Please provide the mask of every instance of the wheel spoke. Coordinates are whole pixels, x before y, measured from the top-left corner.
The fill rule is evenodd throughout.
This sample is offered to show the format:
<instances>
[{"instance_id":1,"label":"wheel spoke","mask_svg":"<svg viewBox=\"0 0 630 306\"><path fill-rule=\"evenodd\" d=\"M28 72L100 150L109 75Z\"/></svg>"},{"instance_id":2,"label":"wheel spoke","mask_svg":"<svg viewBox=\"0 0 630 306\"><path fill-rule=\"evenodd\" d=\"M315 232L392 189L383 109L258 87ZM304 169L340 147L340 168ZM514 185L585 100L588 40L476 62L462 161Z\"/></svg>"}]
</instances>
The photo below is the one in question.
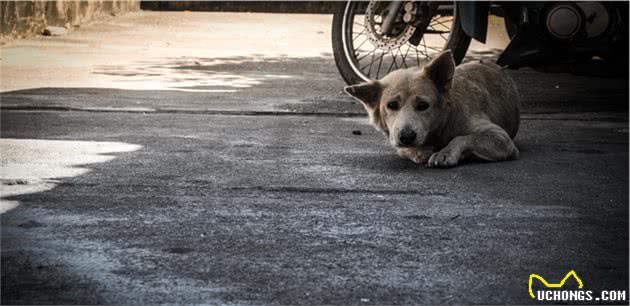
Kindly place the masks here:
<instances>
[{"instance_id":1,"label":"wheel spoke","mask_svg":"<svg viewBox=\"0 0 630 306\"><path fill-rule=\"evenodd\" d=\"M427 54L421 50L416 47L414 47L414 48L418 54L424 56L422 57L427 57Z\"/></svg>"},{"instance_id":2,"label":"wheel spoke","mask_svg":"<svg viewBox=\"0 0 630 306\"><path fill-rule=\"evenodd\" d=\"M398 69L398 66L396 60L396 56L395 51L393 51L391 52L392 56L392 62L390 66L387 71L388 73L392 71L392 67L397 67L394 69Z\"/></svg>"},{"instance_id":3,"label":"wheel spoke","mask_svg":"<svg viewBox=\"0 0 630 306\"><path fill-rule=\"evenodd\" d=\"M444 23L449 22L447 21L441 21L437 18L434 18L430 24L429 26L433 27L435 24L440 25L444 27L449 30L452 28ZM452 22L452 18L450 21Z\"/></svg>"},{"instance_id":4,"label":"wheel spoke","mask_svg":"<svg viewBox=\"0 0 630 306\"><path fill-rule=\"evenodd\" d=\"M367 73L367 75L369 78L372 70L373 63L374 64L376 52L375 51L379 48L375 48L373 51L370 64L369 67L369 69Z\"/></svg>"},{"instance_id":5,"label":"wheel spoke","mask_svg":"<svg viewBox=\"0 0 630 306\"><path fill-rule=\"evenodd\" d=\"M426 44L425 38L423 37L421 41L422 44L424 48L425 52L426 53L424 53L427 58L430 59L431 57L429 56Z\"/></svg>"},{"instance_id":6,"label":"wheel spoke","mask_svg":"<svg viewBox=\"0 0 630 306\"><path fill-rule=\"evenodd\" d=\"M353 41L354 44L354 42L358 37L363 36L360 34L362 34L367 31L366 30L365 28L360 32L353 32L353 34L357 34L358 35L354 36Z\"/></svg>"},{"instance_id":7,"label":"wheel spoke","mask_svg":"<svg viewBox=\"0 0 630 306\"><path fill-rule=\"evenodd\" d=\"M409 68L408 67L406 63L406 58L408 54L410 48L408 47L407 46L407 51L406 51L404 56L402 56L403 66L404 64L405 68ZM402 55L402 52L400 52L400 48L399 47L399 51Z\"/></svg>"},{"instance_id":8,"label":"wheel spoke","mask_svg":"<svg viewBox=\"0 0 630 306\"><path fill-rule=\"evenodd\" d=\"M376 76L377 80L379 78L379 74L381 69L382 62L385 54L385 52L382 52L380 58L378 66L378 70L377 71Z\"/></svg>"},{"instance_id":9,"label":"wheel spoke","mask_svg":"<svg viewBox=\"0 0 630 306\"><path fill-rule=\"evenodd\" d=\"M386 73L391 72L391 70L394 65L395 61L395 56L394 58L393 56L392 61L387 71L388 72Z\"/></svg>"},{"instance_id":10,"label":"wheel spoke","mask_svg":"<svg viewBox=\"0 0 630 306\"><path fill-rule=\"evenodd\" d=\"M357 63L364 58L375 52L376 49L375 49L370 52L366 54L359 58L357 58ZM362 68L361 69L362 71Z\"/></svg>"},{"instance_id":11,"label":"wheel spoke","mask_svg":"<svg viewBox=\"0 0 630 306\"><path fill-rule=\"evenodd\" d=\"M360 50L360 49L365 43L366 42L370 39L368 38L366 38L356 49L357 51Z\"/></svg>"}]
</instances>

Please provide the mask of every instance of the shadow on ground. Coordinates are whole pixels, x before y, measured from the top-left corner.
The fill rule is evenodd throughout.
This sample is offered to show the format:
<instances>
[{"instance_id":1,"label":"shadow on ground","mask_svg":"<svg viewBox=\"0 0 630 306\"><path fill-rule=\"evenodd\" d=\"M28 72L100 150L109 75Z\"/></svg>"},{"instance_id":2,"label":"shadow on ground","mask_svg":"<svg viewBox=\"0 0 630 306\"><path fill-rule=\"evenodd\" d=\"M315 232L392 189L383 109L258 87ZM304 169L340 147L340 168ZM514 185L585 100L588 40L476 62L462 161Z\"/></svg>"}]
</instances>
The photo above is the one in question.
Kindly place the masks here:
<instances>
[{"instance_id":1,"label":"shadow on ground","mask_svg":"<svg viewBox=\"0 0 630 306\"><path fill-rule=\"evenodd\" d=\"M78 88L40 88L0 93L4 107L25 107L122 108L156 110L154 109L270 111L292 111L300 113L339 113L364 114L363 108L356 102L345 95L342 91L344 84L329 54L323 54L319 57L295 58L283 56L271 57L255 54L249 56L214 58L181 57L145 60L130 66L111 65L95 67L94 74L112 77L111 84L119 84L122 89ZM562 112L628 111L628 79L618 79L540 73L527 68L510 72L518 84L521 95L523 112L541 113ZM500 50L491 50L485 53L471 52L469 59L474 60L495 57ZM148 87L162 90L144 90Z\"/></svg>"}]
</instances>

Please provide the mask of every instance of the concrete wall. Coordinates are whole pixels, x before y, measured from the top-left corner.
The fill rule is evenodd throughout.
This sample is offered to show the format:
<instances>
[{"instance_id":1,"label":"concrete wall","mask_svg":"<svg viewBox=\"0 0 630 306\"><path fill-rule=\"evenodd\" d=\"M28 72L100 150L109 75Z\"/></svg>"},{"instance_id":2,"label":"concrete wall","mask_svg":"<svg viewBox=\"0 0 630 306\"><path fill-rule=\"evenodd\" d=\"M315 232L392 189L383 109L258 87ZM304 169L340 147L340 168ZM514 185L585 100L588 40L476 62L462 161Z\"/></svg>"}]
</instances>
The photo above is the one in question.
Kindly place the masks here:
<instances>
[{"instance_id":1,"label":"concrete wall","mask_svg":"<svg viewBox=\"0 0 630 306\"><path fill-rule=\"evenodd\" d=\"M114 0L106 1L100 0L80 1L57 0L53 1L0 1L0 39L14 38L19 37L25 37L41 33L46 26L56 26L69 28L103 16L120 14L126 12L139 10L140 6L140 0Z\"/></svg>"}]
</instances>

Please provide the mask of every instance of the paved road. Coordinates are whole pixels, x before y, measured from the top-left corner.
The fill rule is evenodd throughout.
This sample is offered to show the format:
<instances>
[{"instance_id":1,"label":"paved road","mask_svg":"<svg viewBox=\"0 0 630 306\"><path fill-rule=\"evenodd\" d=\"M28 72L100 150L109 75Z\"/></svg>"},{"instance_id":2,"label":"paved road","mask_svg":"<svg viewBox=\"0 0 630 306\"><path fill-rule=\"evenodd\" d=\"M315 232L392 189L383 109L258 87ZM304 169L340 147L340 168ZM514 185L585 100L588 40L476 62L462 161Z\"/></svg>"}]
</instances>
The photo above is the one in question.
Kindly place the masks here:
<instances>
[{"instance_id":1,"label":"paved road","mask_svg":"<svg viewBox=\"0 0 630 306\"><path fill-rule=\"evenodd\" d=\"M475 163L448 170L428 169L398 158L382 137L367 126L360 107L339 93L343 84L328 53L329 16L185 13L139 13L87 26L65 37L17 42L2 48L2 174L2 304L138 303L329 304L407 304L530 303L526 281L532 272L556 282L573 268L583 280L586 289L628 289L628 81L519 70L512 73L521 88L524 114L516 142L523 155L519 161L500 163ZM221 39L230 33L207 35L206 27L229 30L230 23L249 41L254 51L248 52ZM148 56L124 54L144 44L157 45ZM254 26L263 22L297 25L281 31ZM33 66L48 52L62 61ZM282 53L294 36L308 43ZM173 50L164 42L179 41ZM192 46L191 36L204 48Z\"/></svg>"}]
</instances>

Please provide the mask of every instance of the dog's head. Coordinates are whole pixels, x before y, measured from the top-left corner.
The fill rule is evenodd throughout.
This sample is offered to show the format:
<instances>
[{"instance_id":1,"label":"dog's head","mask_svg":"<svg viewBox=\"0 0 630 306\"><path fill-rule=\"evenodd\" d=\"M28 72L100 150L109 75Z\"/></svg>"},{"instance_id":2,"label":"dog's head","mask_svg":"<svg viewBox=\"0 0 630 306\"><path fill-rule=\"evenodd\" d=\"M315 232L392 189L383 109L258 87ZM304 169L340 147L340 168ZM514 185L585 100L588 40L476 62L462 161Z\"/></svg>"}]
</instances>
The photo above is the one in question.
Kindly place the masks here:
<instances>
[{"instance_id":1,"label":"dog's head","mask_svg":"<svg viewBox=\"0 0 630 306\"><path fill-rule=\"evenodd\" d=\"M387 135L391 144L396 147L418 147L424 144L430 131L434 130L442 121L447 111L447 106L442 96L450 90L455 67L455 63L451 51L446 51L441 53L421 69L415 68L393 71L382 79L345 87L345 92L362 102L368 113L370 124Z\"/></svg>"}]
</instances>

